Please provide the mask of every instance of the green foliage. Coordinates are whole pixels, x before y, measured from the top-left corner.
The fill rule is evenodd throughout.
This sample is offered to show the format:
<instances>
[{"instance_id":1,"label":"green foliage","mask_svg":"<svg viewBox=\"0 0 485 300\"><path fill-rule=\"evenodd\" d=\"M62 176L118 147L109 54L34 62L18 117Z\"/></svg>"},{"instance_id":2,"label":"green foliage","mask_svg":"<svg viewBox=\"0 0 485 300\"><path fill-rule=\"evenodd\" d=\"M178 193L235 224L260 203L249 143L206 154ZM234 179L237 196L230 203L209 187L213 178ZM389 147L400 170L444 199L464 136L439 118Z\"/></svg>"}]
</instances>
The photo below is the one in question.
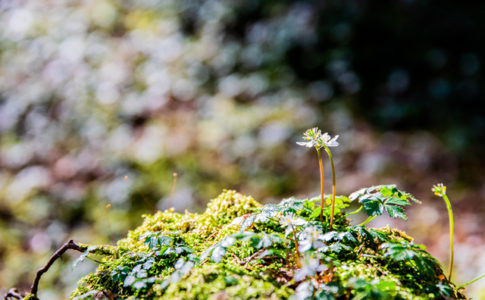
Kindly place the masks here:
<instances>
[{"instance_id":1,"label":"green foliage","mask_svg":"<svg viewBox=\"0 0 485 300\"><path fill-rule=\"evenodd\" d=\"M388 228L372 229L348 224L342 211L350 201L345 197L338 197L336 204L339 209L334 230L328 231L327 221L322 224L315 213L314 199L287 199L278 204L271 204L260 207L258 203L239 201L248 198L231 191L226 191L214 201L232 203L233 220L225 219L223 210L214 215L213 207L200 215L187 213L182 215L171 212L158 213L153 216L146 216L145 223L130 234L128 238L119 242L116 252L106 251L96 274L91 274L84 278L72 296L78 299L92 297L94 291L108 291L117 298L170 299L174 298L205 299L221 296L242 299L405 299L424 299L446 297L464 299L449 281L445 280L438 262L421 246L412 244L406 234ZM362 195L377 191L392 205L400 204L410 196L391 187L366 189ZM99 250L91 247L82 257ZM324 210L325 215L329 214L330 206Z\"/></svg>"},{"instance_id":2,"label":"green foliage","mask_svg":"<svg viewBox=\"0 0 485 300\"><path fill-rule=\"evenodd\" d=\"M379 185L359 190L351 194L348 198L352 201L358 200L363 206L364 210L368 216L380 216L386 211L391 218L400 218L407 221L407 217L404 212L404 207L409 206L411 201L418 203L420 202L415 197L408 193L398 190L395 185Z\"/></svg>"},{"instance_id":3,"label":"green foliage","mask_svg":"<svg viewBox=\"0 0 485 300\"><path fill-rule=\"evenodd\" d=\"M414 245L410 243L401 242L399 243L385 243L381 245L381 248L386 250L384 256L390 258L394 261L392 262L396 262L400 265L405 264L412 267L414 270L416 272L422 276L431 277L436 275L436 267L438 263L429 253L425 251L425 247L421 245Z\"/></svg>"},{"instance_id":4,"label":"green foliage","mask_svg":"<svg viewBox=\"0 0 485 300\"><path fill-rule=\"evenodd\" d=\"M383 281L376 279L370 282L363 279L357 279L352 281L353 293L353 299L357 300L366 299L371 299L382 300L386 299L390 300L396 298L397 290L397 286L396 282L392 281Z\"/></svg>"}]
</instances>

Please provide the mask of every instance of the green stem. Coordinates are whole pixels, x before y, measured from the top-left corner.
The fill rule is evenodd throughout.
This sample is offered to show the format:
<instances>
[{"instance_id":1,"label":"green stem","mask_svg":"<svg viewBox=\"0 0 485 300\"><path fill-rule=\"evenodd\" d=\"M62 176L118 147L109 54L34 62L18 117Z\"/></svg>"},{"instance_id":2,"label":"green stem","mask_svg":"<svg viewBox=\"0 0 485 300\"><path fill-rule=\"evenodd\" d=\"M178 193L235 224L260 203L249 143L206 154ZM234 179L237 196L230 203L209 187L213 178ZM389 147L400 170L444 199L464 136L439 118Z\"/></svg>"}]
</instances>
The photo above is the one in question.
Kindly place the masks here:
<instances>
[{"instance_id":1,"label":"green stem","mask_svg":"<svg viewBox=\"0 0 485 300\"><path fill-rule=\"evenodd\" d=\"M320 188L321 196L321 201L320 220L323 224L323 213L325 205L324 194L324 176L323 163L321 154L320 149L316 148L317 153L319 162L320 176L320 180L321 190Z\"/></svg>"},{"instance_id":2,"label":"green stem","mask_svg":"<svg viewBox=\"0 0 485 300\"><path fill-rule=\"evenodd\" d=\"M460 289L465 287L483 278L485 278L485 274L482 275L474 279L473 280L461 285L456 288L459 289Z\"/></svg>"},{"instance_id":3,"label":"green stem","mask_svg":"<svg viewBox=\"0 0 485 300\"><path fill-rule=\"evenodd\" d=\"M336 188L336 180L334 163L332 155L330 150L325 144L324 146L329 158L331 164L332 174L332 200L331 209L330 226L330 230L332 230L334 217L335 202Z\"/></svg>"},{"instance_id":4,"label":"green stem","mask_svg":"<svg viewBox=\"0 0 485 300\"><path fill-rule=\"evenodd\" d=\"M359 213L363 208L363 206L360 206L360 208L356 210L345 215L345 217L355 214Z\"/></svg>"},{"instance_id":5,"label":"green stem","mask_svg":"<svg viewBox=\"0 0 485 300\"><path fill-rule=\"evenodd\" d=\"M453 268L454 258L454 243L453 245L454 228L453 213L450 201L445 193L444 192L442 196L446 204L448 212L449 218L449 228L450 234L449 232L450 238L450 251L449 268L449 272L448 279L451 280Z\"/></svg>"},{"instance_id":6,"label":"green stem","mask_svg":"<svg viewBox=\"0 0 485 300\"><path fill-rule=\"evenodd\" d=\"M358 225L356 226L363 226L368 223L375 219L376 218L378 217L376 216L369 216L365 221Z\"/></svg>"}]
</instances>

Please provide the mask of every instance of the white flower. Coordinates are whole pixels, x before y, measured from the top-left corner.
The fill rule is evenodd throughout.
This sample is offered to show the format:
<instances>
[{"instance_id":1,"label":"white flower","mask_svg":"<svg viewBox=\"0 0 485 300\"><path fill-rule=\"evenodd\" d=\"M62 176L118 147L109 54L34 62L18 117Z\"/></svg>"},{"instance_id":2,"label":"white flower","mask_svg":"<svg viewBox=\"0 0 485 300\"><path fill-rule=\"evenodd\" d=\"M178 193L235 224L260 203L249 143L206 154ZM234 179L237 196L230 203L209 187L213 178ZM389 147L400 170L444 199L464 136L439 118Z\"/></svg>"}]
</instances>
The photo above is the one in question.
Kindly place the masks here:
<instances>
[{"instance_id":1,"label":"white flower","mask_svg":"<svg viewBox=\"0 0 485 300\"><path fill-rule=\"evenodd\" d=\"M287 214L280 218L280 224L282 227L286 227L285 234L285 236L287 236L293 232L294 230L295 232L295 226L300 226L306 224L305 220L299 217L298 217L294 214Z\"/></svg>"},{"instance_id":2,"label":"white flower","mask_svg":"<svg viewBox=\"0 0 485 300\"><path fill-rule=\"evenodd\" d=\"M433 193L437 196L441 196L446 194L446 191L447 187L442 183L441 183L434 185L432 188Z\"/></svg>"},{"instance_id":3,"label":"white flower","mask_svg":"<svg viewBox=\"0 0 485 300\"><path fill-rule=\"evenodd\" d=\"M331 137L328 133L324 133L322 137L321 138L324 144L328 147L335 147L339 146L339 143L336 141L339 136L340 135L337 135L332 138Z\"/></svg>"},{"instance_id":4,"label":"white flower","mask_svg":"<svg viewBox=\"0 0 485 300\"><path fill-rule=\"evenodd\" d=\"M294 214L286 214L288 215L285 215L280 219L280 223L282 227L286 227L291 225L294 226L298 226L302 225L306 223L305 220L299 217L298 217Z\"/></svg>"},{"instance_id":5,"label":"white flower","mask_svg":"<svg viewBox=\"0 0 485 300\"><path fill-rule=\"evenodd\" d=\"M310 148L316 147L316 145L315 141L309 141L307 142L296 142L297 145L298 143L298 145Z\"/></svg>"},{"instance_id":6,"label":"white flower","mask_svg":"<svg viewBox=\"0 0 485 300\"><path fill-rule=\"evenodd\" d=\"M338 135L332 138L328 133L322 133L317 127L309 129L305 132L303 137L304 141L300 142L297 142L298 145L311 148L314 147L318 149L322 148L323 146L332 147L336 147L340 144L337 141Z\"/></svg>"}]
</instances>

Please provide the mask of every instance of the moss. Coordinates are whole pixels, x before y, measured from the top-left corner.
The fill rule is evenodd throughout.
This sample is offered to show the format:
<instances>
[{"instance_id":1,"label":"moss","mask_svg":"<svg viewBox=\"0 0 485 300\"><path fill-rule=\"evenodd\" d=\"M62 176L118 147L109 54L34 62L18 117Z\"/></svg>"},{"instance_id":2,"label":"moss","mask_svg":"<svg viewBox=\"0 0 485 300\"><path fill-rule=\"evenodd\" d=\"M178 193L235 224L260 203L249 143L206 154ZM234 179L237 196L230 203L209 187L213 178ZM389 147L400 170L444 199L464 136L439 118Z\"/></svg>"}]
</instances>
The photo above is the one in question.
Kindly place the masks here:
<instances>
[{"instance_id":1,"label":"moss","mask_svg":"<svg viewBox=\"0 0 485 300\"><path fill-rule=\"evenodd\" d=\"M28 293L30 294L28 294L22 299L27 300L39 300L38 297L35 296L35 295Z\"/></svg>"},{"instance_id":2,"label":"moss","mask_svg":"<svg viewBox=\"0 0 485 300\"><path fill-rule=\"evenodd\" d=\"M388 226L381 228L378 230L384 233L388 236L395 241L400 242L413 242L414 239L406 234L405 232L395 229L391 228Z\"/></svg>"},{"instance_id":3,"label":"moss","mask_svg":"<svg viewBox=\"0 0 485 300\"><path fill-rule=\"evenodd\" d=\"M278 206L262 206L252 198L232 191L225 191L210 202L203 214L177 213L171 210L143 216L145 222L113 246L90 247L91 253L100 259L101 264L96 272L83 278L71 297L77 299L92 299L101 294L108 298L137 299L287 299L292 297L301 298L302 287L315 285L331 299L367 298L386 299L425 299L440 298L443 293L452 298L466 299L444 277L440 266L427 252L412 244L412 239L403 232L388 227L374 230L350 225L343 213L336 214L334 231L328 233L327 244L319 253L312 251L323 262L326 269L305 277L306 281L296 280L296 274L304 271L309 265L298 266L298 257L305 262L313 258L295 252L295 242L278 221L281 216L293 212L312 228L328 228L328 223L321 224L315 211L316 207L311 200L292 199L284 201ZM413 255L421 257L423 261L391 259L389 250L385 244L403 246ZM420 264L428 264L433 271L427 275ZM242 227L248 229L240 234Z\"/></svg>"},{"instance_id":4,"label":"moss","mask_svg":"<svg viewBox=\"0 0 485 300\"><path fill-rule=\"evenodd\" d=\"M264 299L274 299L287 298L293 293L288 287L276 285L259 277L249 273L238 265L234 265L230 264L206 264L195 270L187 277L176 284L169 287L163 297L165 299L253 299L257 298Z\"/></svg>"}]
</instances>

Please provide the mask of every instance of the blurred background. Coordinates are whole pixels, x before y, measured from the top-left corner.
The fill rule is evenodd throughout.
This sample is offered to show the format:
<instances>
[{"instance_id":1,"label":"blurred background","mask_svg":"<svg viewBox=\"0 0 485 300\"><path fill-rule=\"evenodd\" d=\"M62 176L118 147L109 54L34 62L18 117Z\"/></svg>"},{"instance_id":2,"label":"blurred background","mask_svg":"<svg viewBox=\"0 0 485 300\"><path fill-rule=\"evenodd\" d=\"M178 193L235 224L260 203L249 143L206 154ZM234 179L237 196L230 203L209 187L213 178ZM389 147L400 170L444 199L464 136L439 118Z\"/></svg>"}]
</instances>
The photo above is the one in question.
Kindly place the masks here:
<instances>
[{"instance_id":1,"label":"blurred background","mask_svg":"<svg viewBox=\"0 0 485 300\"><path fill-rule=\"evenodd\" d=\"M141 215L174 206L179 211L201 212L209 200L226 188L235 189L267 204L293 195L307 197L319 194L318 166L315 153L294 144L306 128L318 126L332 135L339 134L341 146L333 150L337 171L337 194L346 194L365 186L394 183L424 201L408 210L409 222L379 218L369 225L379 227L387 224L405 230L440 260L446 270L448 255L448 219L444 202L430 193L432 184L445 182L455 213L455 283L466 282L485 272L485 122L484 87L485 40L481 38L485 25L485 2L440 0L362 1L182 0L112 0L60 1L10 0L0 2L0 293L14 286L26 291L36 272L62 243L69 239L88 244L112 244L142 222ZM96 267L88 261L72 268L73 253L60 260L41 278L40 299L66 299L80 278ZM467 287L467 295L485 300L485 281ZM178 175L173 197L169 197L175 171Z\"/></svg>"}]
</instances>

